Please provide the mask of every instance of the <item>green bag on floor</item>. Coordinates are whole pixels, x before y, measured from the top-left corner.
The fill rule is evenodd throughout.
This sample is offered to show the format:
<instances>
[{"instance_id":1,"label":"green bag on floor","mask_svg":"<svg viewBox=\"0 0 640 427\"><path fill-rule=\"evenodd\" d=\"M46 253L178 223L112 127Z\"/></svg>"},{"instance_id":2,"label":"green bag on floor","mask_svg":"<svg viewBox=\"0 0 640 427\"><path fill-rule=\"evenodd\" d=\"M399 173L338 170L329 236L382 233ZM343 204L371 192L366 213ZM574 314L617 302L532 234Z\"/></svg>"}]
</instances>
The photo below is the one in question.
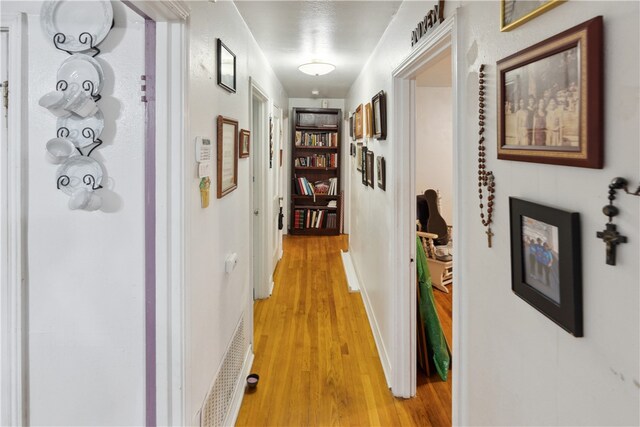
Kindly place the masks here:
<instances>
[{"instance_id":1,"label":"green bag on floor","mask_svg":"<svg viewBox=\"0 0 640 427\"><path fill-rule=\"evenodd\" d=\"M417 263L416 261L418 284L420 287L420 294L419 309L421 318L424 322L424 326L427 333L427 340L433 354L433 360L437 371L442 380L446 382L450 363L450 357L443 331L437 314L432 287L432 284L427 262L427 258L420 240L417 236Z\"/></svg>"}]
</instances>

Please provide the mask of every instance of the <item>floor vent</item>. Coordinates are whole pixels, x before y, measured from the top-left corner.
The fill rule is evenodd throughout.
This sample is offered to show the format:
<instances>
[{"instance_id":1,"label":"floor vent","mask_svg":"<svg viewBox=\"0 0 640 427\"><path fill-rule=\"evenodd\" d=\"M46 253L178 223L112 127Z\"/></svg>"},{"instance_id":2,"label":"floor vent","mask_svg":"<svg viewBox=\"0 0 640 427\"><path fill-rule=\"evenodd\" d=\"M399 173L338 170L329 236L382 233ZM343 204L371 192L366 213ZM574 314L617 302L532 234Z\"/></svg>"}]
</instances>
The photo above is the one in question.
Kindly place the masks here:
<instances>
[{"instance_id":1,"label":"floor vent","mask_svg":"<svg viewBox=\"0 0 640 427\"><path fill-rule=\"evenodd\" d=\"M222 426L228 414L236 385L242 370L247 345L245 337L244 322L244 318L242 318L239 323L216 378L203 406L201 414L201 426L206 427L213 427Z\"/></svg>"}]
</instances>

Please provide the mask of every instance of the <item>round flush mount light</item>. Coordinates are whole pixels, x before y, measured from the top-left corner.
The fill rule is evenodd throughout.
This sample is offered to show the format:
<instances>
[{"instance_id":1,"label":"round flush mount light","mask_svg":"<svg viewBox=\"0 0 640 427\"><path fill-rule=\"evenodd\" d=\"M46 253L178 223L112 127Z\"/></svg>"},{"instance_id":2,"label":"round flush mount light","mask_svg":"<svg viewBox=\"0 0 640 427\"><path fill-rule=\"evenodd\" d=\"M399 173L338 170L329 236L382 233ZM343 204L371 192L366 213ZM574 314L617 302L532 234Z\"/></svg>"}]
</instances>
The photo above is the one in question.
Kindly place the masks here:
<instances>
[{"instance_id":1,"label":"round flush mount light","mask_svg":"<svg viewBox=\"0 0 640 427\"><path fill-rule=\"evenodd\" d=\"M318 62L313 62L300 65L298 68L303 73L314 76L318 76L327 74L335 70L336 66L328 63Z\"/></svg>"},{"instance_id":2,"label":"round flush mount light","mask_svg":"<svg viewBox=\"0 0 640 427\"><path fill-rule=\"evenodd\" d=\"M315 96L319 95L319 91L317 90L313 90L312 89L311 94Z\"/></svg>"}]
</instances>

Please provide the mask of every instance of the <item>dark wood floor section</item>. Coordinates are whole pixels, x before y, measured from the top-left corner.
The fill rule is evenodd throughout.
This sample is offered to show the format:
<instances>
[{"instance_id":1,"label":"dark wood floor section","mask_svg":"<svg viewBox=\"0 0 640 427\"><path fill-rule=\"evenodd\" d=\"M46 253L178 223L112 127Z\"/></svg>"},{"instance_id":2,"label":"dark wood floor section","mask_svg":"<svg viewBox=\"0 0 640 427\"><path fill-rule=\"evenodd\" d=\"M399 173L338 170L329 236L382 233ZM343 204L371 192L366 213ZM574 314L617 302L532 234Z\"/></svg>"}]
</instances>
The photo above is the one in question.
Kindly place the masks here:
<instances>
[{"instance_id":1,"label":"dark wood floor section","mask_svg":"<svg viewBox=\"0 0 640 427\"><path fill-rule=\"evenodd\" d=\"M254 350L256 355L252 371L260 374L260 381L256 391L245 395L237 422L237 426L326 426L330 425L361 426L451 426L451 375L446 383L435 376L429 378L419 373L417 397L410 399L395 399L387 386L360 294L348 292L339 252L347 248L346 236L330 237L314 237L298 236L284 238L284 255L276 270L274 294L268 299L255 302ZM434 291L438 310L447 338L451 342L451 295Z\"/></svg>"}]
</instances>

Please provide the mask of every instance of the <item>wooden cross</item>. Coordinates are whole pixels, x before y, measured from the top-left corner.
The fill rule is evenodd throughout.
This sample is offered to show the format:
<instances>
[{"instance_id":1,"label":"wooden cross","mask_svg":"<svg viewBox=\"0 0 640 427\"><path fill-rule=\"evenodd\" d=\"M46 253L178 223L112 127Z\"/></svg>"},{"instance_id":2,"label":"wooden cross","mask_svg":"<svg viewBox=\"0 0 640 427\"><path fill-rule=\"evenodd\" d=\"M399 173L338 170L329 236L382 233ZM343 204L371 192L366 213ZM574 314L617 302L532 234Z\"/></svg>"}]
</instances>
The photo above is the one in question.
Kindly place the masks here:
<instances>
[{"instance_id":1,"label":"wooden cross","mask_svg":"<svg viewBox=\"0 0 640 427\"><path fill-rule=\"evenodd\" d=\"M616 265L616 249L617 245L627 242L627 237L621 235L617 232L616 225L611 223L607 223L605 231L597 232L597 237L602 239L606 245L606 263L609 265Z\"/></svg>"},{"instance_id":2,"label":"wooden cross","mask_svg":"<svg viewBox=\"0 0 640 427\"><path fill-rule=\"evenodd\" d=\"M486 233L488 237L488 247L491 248L492 246L492 236L494 236L494 234L492 232L490 227L488 227Z\"/></svg>"}]
</instances>

